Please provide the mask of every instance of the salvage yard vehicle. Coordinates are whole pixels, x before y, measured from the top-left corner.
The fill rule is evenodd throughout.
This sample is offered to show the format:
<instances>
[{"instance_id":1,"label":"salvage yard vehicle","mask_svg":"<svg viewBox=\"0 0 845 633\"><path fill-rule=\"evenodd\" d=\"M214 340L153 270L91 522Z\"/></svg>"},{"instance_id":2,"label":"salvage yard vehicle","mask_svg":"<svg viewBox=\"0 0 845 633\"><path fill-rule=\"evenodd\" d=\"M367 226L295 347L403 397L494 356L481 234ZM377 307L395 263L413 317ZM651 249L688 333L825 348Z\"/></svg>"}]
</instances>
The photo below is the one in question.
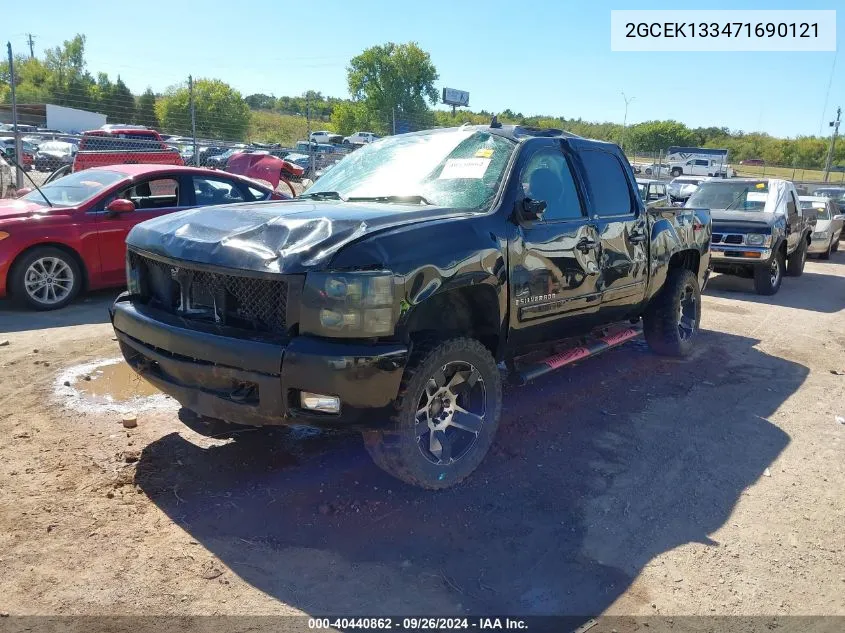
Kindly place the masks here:
<instances>
[{"instance_id":1,"label":"salvage yard vehicle","mask_svg":"<svg viewBox=\"0 0 845 633\"><path fill-rule=\"evenodd\" d=\"M73 161L73 172L95 167L101 167L122 164L159 164L180 166L185 164L179 150L168 147L156 131L132 126L125 127L103 126L107 128L85 132L82 137Z\"/></svg>"},{"instance_id":2,"label":"salvage yard vehicle","mask_svg":"<svg viewBox=\"0 0 845 633\"><path fill-rule=\"evenodd\" d=\"M829 259L831 252L838 252L845 218L834 201L828 197L810 196L799 196L799 202L805 215L815 214L816 220L808 253L812 255L818 255L822 259Z\"/></svg>"},{"instance_id":3,"label":"salvage yard vehicle","mask_svg":"<svg viewBox=\"0 0 845 633\"><path fill-rule=\"evenodd\" d=\"M732 178L737 175L734 169L718 160L702 158L695 158L687 160L669 163L669 172L673 178L683 175L694 175L715 177Z\"/></svg>"},{"instance_id":4,"label":"salvage yard vehicle","mask_svg":"<svg viewBox=\"0 0 845 633\"><path fill-rule=\"evenodd\" d=\"M797 277L803 273L815 217L810 218L802 212L793 183L780 179L718 179L703 182L687 201L689 207L705 206L711 209L713 221L713 234L711 244L712 265L715 272L753 278L756 292L762 295L773 295L778 292L785 274Z\"/></svg>"},{"instance_id":5,"label":"salvage yard vehicle","mask_svg":"<svg viewBox=\"0 0 845 633\"><path fill-rule=\"evenodd\" d=\"M345 145L359 145L374 142L380 138L379 136L371 132L360 131L342 139L342 143Z\"/></svg>"},{"instance_id":6,"label":"salvage yard vehicle","mask_svg":"<svg viewBox=\"0 0 845 633\"><path fill-rule=\"evenodd\" d=\"M298 199L277 203L193 210L141 223L128 236L128 290L112 305L112 322L124 357L134 370L210 425L307 425L363 430L366 448L378 466L403 481L429 489L450 487L474 472L492 444L502 411L502 361L516 382L523 382L626 341L642 333L658 354L688 356L696 342L701 313L700 290L708 275L711 224L707 209L644 209L630 166L617 145L581 138L561 131L498 124L494 119L490 126L465 126L392 136L361 148L336 165ZM523 352L539 346L552 356L526 362ZM590 335L589 343L566 341L560 339Z\"/></svg>"},{"instance_id":7,"label":"salvage yard vehicle","mask_svg":"<svg viewBox=\"0 0 845 633\"><path fill-rule=\"evenodd\" d=\"M47 141L40 144L38 150L34 158L34 166L37 171L51 172L65 165L72 165L74 156L78 149L77 145L61 141Z\"/></svg>"},{"instance_id":8,"label":"salvage yard vehicle","mask_svg":"<svg viewBox=\"0 0 845 633\"><path fill-rule=\"evenodd\" d=\"M669 195L673 201L686 201L695 191L701 183L709 178L705 176L682 176L673 179L668 184Z\"/></svg>"},{"instance_id":9,"label":"salvage yard vehicle","mask_svg":"<svg viewBox=\"0 0 845 633\"><path fill-rule=\"evenodd\" d=\"M35 190L21 189L18 199L0 201L0 298L9 295L34 309L47 310L60 308L69 303L83 288L94 289L123 285L125 281L125 238L133 226L145 220L199 205L225 204L279 198L270 188L240 177L204 169L150 165L114 165L107 168L93 168L59 178Z\"/></svg>"},{"instance_id":10,"label":"salvage yard vehicle","mask_svg":"<svg viewBox=\"0 0 845 633\"><path fill-rule=\"evenodd\" d=\"M668 194L667 185L664 181L644 179L637 178L636 181L639 193L646 206L648 209L662 207L667 207L672 206L672 202Z\"/></svg>"}]
</instances>

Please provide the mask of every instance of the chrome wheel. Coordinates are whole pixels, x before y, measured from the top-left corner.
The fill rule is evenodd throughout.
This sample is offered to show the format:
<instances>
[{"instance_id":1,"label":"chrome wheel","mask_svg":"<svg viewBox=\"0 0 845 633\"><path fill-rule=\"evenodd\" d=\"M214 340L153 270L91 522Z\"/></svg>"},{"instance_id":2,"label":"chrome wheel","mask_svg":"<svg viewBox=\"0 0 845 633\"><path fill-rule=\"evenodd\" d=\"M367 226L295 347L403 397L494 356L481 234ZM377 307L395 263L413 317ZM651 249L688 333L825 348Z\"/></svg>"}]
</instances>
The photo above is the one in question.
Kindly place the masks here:
<instances>
[{"instance_id":1,"label":"chrome wheel","mask_svg":"<svg viewBox=\"0 0 845 633\"><path fill-rule=\"evenodd\" d=\"M694 288L688 284L682 291L679 302L678 315L678 330L681 341L689 340L695 333L698 314L698 304Z\"/></svg>"},{"instance_id":2,"label":"chrome wheel","mask_svg":"<svg viewBox=\"0 0 845 633\"><path fill-rule=\"evenodd\" d=\"M75 281L74 273L69 264L58 257L47 256L34 260L26 270L24 276L24 287L26 292L32 300L40 304L53 305L61 302L67 298L73 290Z\"/></svg>"},{"instance_id":3,"label":"chrome wheel","mask_svg":"<svg viewBox=\"0 0 845 633\"><path fill-rule=\"evenodd\" d=\"M780 278L781 273L779 261L777 257L773 257L772 261L770 265L770 279L772 287L776 286Z\"/></svg>"},{"instance_id":4,"label":"chrome wheel","mask_svg":"<svg viewBox=\"0 0 845 633\"><path fill-rule=\"evenodd\" d=\"M415 419L415 430L419 449L427 460L439 466L454 463L466 455L474 445L485 422L486 406L486 388L480 373L471 363L455 361L442 366L428 381L419 399Z\"/></svg>"}]
</instances>

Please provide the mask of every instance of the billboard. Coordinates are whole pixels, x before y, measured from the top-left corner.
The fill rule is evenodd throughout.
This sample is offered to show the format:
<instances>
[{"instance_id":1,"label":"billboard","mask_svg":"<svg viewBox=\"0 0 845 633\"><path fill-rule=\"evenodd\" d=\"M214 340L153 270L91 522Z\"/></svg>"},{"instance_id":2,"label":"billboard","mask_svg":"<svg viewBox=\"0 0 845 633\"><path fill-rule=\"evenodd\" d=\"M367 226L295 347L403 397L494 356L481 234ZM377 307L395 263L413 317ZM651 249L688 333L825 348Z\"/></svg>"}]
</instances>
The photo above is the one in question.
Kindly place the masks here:
<instances>
[{"instance_id":1,"label":"billboard","mask_svg":"<svg viewBox=\"0 0 845 633\"><path fill-rule=\"evenodd\" d=\"M447 105L467 107L469 104L469 92L444 87L442 93L442 102Z\"/></svg>"}]
</instances>

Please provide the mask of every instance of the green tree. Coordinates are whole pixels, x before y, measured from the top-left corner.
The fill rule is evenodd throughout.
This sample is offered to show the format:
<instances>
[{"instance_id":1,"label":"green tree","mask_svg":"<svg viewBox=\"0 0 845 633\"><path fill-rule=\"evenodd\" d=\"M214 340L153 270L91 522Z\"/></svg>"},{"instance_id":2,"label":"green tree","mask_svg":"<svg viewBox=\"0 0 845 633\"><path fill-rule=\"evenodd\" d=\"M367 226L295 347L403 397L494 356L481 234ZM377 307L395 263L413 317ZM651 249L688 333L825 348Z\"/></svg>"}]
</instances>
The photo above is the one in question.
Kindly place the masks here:
<instances>
[{"instance_id":1,"label":"green tree","mask_svg":"<svg viewBox=\"0 0 845 633\"><path fill-rule=\"evenodd\" d=\"M633 149L637 151L650 152L664 151L671 146L687 146L692 145L698 140L695 134L683 124L676 121L650 121L629 126L625 133L625 147Z\"/></svg>"},{"instance_id":2,"label":"green tree","mask_svg":"<svg viewBox=\"0 0 845 633\"><path fill-rule=\"evenodd\" d=\"M371 47L352 59L347 70L348 87L353 99L362 104L368 112L368 118L379 124L372 126L383 132L388 131L393 117L411 123L415 128L433 124L435 118L427 106L437 104L438 92L434 85L439 76L428 54L415 43L397 44L390 42L383 45Z\"/></svg>"},{"instance_id":3,"label":"green tree","mask_svg":"<svg viewBox=\"0 0 845 633\"><path fill-rule=\"evenodd\" d=\"M114 122L119 123L131 123L135 118L135 99L131 92L119 76L113 86L109 98L113 112Z\"/></svg>"},{"instance_id":4,"label":"green tree","mask_svg":"<svg viewBox=\"0 0 845 633\"><path fill-rule=\"evenodd\" d=\"M155 129L159 129L159 123L155 108L156 98L149 86L142 95L138 98L136 106L136 115L135 119L136 123L142 125Z\"/></svg>"},{"instance_id":5,"label":"green tree","mask_svg":"<svg viewBox=\"0 0 845 633\"><path fill-rule=\"evenodd\" d=\"M197 136L233 140L244 140L250 121L250 110L240 93L224 82L214 79L200 79L194 82L194 100ZM155 109L163 130L171 133L189 135L191 131L190 100L188 88L185 84L172 87L156 102Z\"/></svg>"},{"instance_id":6,"label":"green tree","mask_svg":"<svg viewBox=\"0 0 845 633\"><path fill-rule=\"evenodd\" d=\"M276 101L275 97L261 93L257 93L245 97L245 100L251 109L272 109L276 106Z\"/></svg>"}]
</instances>

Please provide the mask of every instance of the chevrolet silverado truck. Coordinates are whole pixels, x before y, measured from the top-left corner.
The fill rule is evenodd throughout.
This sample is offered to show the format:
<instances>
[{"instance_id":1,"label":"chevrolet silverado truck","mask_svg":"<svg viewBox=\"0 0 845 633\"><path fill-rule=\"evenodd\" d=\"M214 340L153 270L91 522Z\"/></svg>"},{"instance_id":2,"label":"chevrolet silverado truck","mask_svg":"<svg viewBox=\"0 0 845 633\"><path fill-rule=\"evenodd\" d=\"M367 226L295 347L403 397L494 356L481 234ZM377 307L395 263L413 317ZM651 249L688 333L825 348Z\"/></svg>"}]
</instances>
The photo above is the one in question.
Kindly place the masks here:
<instances>
[{"instance_id":1,"label":"chevrolet silverado truck","mask_svg":"<svg viewBox=\"0 0 845 633\"><path fill-rule=\"evenodd\" d=\"M503 372L518 384L641 335L657 353L684 357L693 349L700 323L700 290L708 275L711 223L707 209L644 208L631 167L617 145L579 138L561 131L502 125L494 120L489 126L467 126L392 136L367 145L346 157L295 201L203 208L140 223L128 235L128 289L111 307L112 323L125 359L140 375L181 403L189 419L243 425L307 425L362 430L366 448L379 466L403 481L430 489L450 487L471 474L489 450L501 417Z\"/></svg>"},{"instance_id":2,"label":"chevrolet silverado truck","mask_svg":"<svg viewBox=\"0 0 845 633\"><path fill-rule=\"evenodd\" d=\"M711 209L712 223L711 261L714 272L753 278L756 292L762 295L773 295L778 292L785 274L796 277L802 275L807 257L815 219L802 210L794 185L789 181L778 179L731 179L704 181L688 200L687 205L695 207L704 205Z\"/></svg>"},{"instance_id":3,"label":"chevrolet silverado truck","mask_svg":"<svg viewBox=\"0 0 845 633\"><path fill-rule=\"evenodd\" d=\"M160 164L182 166L184 162L178 150L168 147L155 130L111 127L110 128L85 132L82 137L76 154L73 161L73 172L93 167L101 167L118 164Z\"/></svg>"}]
</instances>

